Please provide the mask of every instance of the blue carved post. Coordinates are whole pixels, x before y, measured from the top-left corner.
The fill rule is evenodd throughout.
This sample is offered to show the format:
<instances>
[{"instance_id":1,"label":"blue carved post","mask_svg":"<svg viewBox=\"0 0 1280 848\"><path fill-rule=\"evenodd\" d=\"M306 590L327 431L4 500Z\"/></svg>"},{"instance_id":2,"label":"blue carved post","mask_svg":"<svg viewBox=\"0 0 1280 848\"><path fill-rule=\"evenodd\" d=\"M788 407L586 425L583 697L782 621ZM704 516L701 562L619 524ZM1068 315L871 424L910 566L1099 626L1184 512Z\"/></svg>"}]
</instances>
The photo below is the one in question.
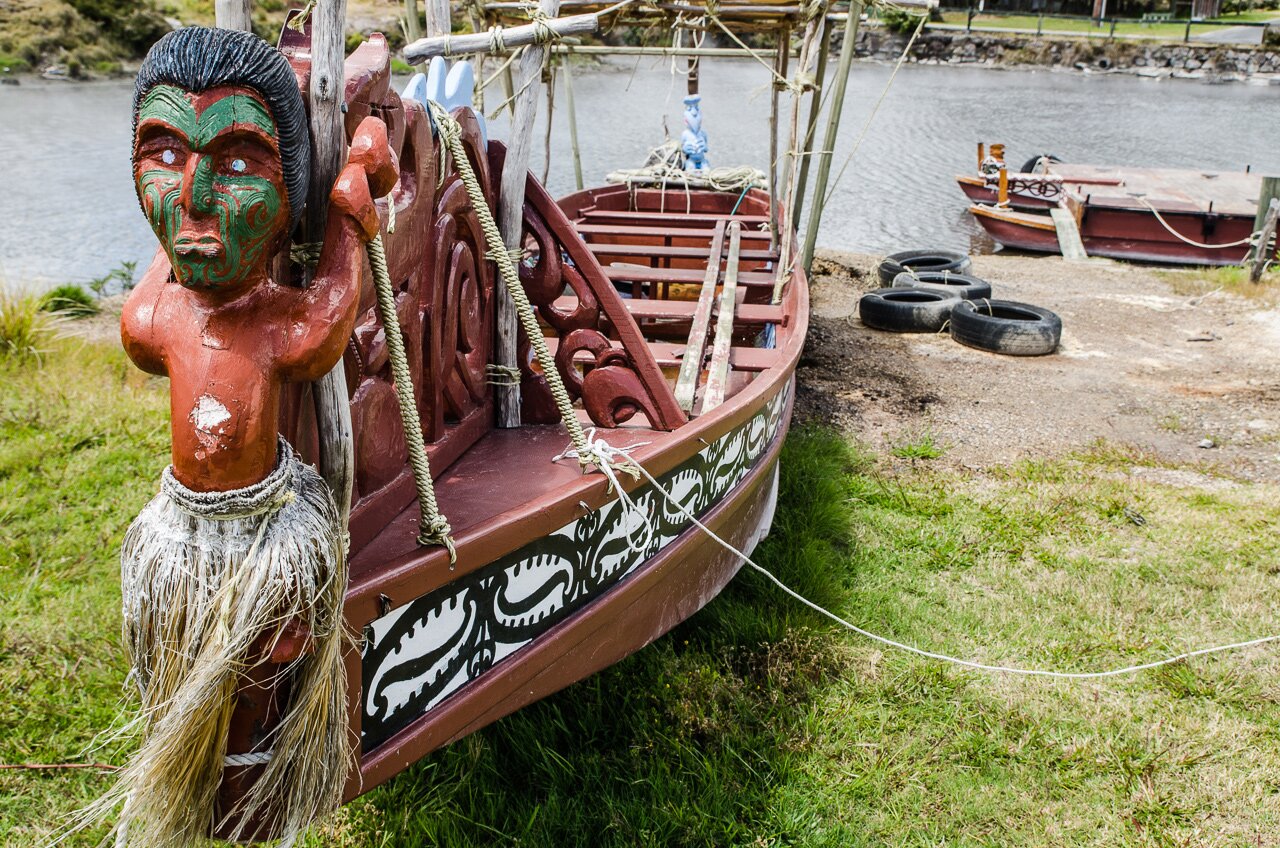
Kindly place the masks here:
<instances>
[{"instance_id":1,"label":"blue carved post","mask_svg":"<svg viewBox=\"0 0 1280 848\"><path fill-rule=\"evenodd\" d=\"M686 171L702 171L709 170L706 154L708 147L707 134L702 128L700 101L700 95L695 94L683 98L685 128L682 134L681 147L684 157Z\"/></svg>"}]
</instances>

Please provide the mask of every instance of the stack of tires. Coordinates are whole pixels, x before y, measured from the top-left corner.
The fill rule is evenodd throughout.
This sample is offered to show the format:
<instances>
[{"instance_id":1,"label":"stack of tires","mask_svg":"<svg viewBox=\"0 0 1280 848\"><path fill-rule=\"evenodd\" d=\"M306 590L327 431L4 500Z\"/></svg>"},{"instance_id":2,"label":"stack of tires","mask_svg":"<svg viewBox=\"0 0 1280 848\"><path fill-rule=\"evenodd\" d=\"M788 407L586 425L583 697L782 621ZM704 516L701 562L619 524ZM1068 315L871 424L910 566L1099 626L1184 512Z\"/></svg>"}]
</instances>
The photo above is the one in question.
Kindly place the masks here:
<instances>
[{"instance_id":1,"label":"stack of tires","mask_svg":"<svg viewBox=\"0 0 1280 848\"><path fill-rule=\"evenodd\" d=\"M1046 355L1056 351L1061 337L1062 323L1060 317L1049 310L1019 302L993 299L992 287L988 282L970 274L972 262L964 253L942 250L912 250L891 255L881 262L877 272L884 287L865 294L860 301L859 309L862 322L866 327L893 332L936 333L948 331L954 340L967 346L995 353L1020 356Z\"/></svg>"}]
</instances>

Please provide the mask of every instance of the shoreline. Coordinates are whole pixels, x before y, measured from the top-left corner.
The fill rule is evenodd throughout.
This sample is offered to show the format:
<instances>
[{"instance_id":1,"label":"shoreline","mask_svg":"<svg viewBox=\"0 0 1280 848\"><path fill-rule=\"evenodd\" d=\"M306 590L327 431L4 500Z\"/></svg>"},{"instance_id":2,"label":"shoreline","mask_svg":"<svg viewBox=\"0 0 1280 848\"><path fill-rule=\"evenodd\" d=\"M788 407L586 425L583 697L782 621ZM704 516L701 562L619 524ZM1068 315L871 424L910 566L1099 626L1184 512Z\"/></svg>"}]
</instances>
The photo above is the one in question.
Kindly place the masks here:
<instances>
[{"instance_id":1,"label":"shoreline","mask_svg":"<svg viewBox=\"0 0 1280 848\"><path fill-rule=\"evenodd\" d=\"M1112 39L1085 36L931 30L927 28L919 36L906 60L910 64L985 68L1007 70L1049 70L1090 74L1125 74L1147 78L1196 80L1210 83L1245 82L1257 85L1280 85L1280 48L1252 45ZM859 29L855 46L857 58L896 63L908 43L907 37L868 27Z\"/></svg>"}]
</instances>

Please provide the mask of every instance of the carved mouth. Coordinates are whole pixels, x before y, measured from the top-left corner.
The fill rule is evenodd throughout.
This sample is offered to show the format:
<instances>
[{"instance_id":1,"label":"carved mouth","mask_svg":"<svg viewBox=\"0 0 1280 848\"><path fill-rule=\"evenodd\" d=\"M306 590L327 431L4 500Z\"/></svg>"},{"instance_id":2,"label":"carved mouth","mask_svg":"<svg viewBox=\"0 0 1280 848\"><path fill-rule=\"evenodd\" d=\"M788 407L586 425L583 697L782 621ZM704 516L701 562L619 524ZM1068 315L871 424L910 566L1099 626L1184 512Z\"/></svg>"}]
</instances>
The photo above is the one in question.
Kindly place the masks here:
<instances>
[{"instance_id":1,"label":"carved mouth","mask_svg":"<svg viewBox=\"0 0 1280 848\"><path fill-rule=\"evenodd\" d=\"M225 252L222 243L215 237L202 237L197 239L181 238L176 240L174 248L176 254L185 257L194 255L209 258L218 258Z\"/></svg>"}]
</instances>

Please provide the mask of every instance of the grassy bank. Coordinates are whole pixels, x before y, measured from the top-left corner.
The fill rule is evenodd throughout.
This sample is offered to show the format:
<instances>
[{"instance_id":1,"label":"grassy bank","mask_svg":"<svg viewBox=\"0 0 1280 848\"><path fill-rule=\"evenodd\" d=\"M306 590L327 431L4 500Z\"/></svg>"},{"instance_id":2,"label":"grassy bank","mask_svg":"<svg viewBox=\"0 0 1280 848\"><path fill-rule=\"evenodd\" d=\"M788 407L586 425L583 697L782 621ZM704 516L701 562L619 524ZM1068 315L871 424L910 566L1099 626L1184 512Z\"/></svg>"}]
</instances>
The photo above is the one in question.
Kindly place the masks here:
<instances>
[{"instance_id":1,"label":"grassy bank","mask_svg":"<svg viewBox=\"0 0 1280 848\"><path fill-rule=\"evenodd\" d=\"M1042 32L1046 34L1111 34L1111 23L1101 26L1085 18L1040 17L1036 15L1001 15L978 14L971 19L972 26L982 28ZM1181 42L1186 33L1186 22L1129 20L1116 23L1114 35L1121 38L1128 36L1159 37ZM1280 17L1280 9L1253 10L1236 14L1223 15L1210 21L1194 24L1191 31L1193 37L1208 34L1241 24L1263 23ZM944 23L963 25L969 21L967 12L953 10L942 13Z\"/></svg>"},{"instance_id":2,"label":"grassy bank","mask_svg":"<svg viewBox=\"0 0 1280 848\"><path fill-rule=\"evenodd\" d=\"M1264 648L1098 684L986 677L891 652L845 637L747 572L703 612L637 656L445 749L343 810L332 827L309 838L312 846L1005 845L1275 845L1280 828L1280 653ZM1274 485L1236 483L1205 467L1174 468L1123 446L1102 443L1073 455L977 471L950 464L945 443L905 430L882 455L873 455L834 431L800 427L785 446L778 522L757 558L805 593L868 628L925 647L989 661L1082 670L1122 664L1275 630L1280 600L1280 493ZM63 343L40 368L0 360L0 596L1 763L120 760L123 751L80 753L118 712L124 666L118 645L115 548L130 517L150 497L167 448L164 384L139 376L116 350ZM70 810L106 785L100 772L0 771L0 844L34 845Z\"/></svg>"}]
</instances>

